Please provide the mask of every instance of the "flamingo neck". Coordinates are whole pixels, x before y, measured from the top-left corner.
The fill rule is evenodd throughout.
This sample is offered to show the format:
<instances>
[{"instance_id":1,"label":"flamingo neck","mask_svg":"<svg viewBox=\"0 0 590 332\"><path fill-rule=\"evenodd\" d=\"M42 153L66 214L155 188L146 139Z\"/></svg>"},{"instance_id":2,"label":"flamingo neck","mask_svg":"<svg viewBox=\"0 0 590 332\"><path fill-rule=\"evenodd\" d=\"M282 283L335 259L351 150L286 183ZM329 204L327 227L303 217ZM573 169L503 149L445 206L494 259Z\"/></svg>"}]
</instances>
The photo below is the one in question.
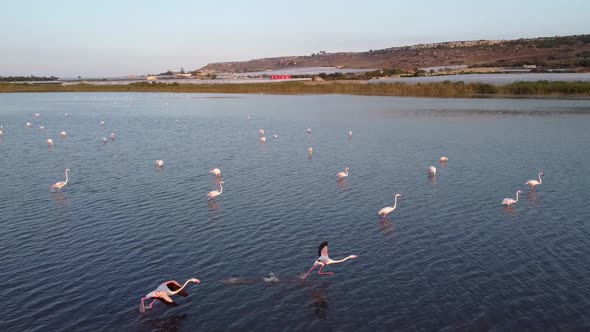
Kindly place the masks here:
<instances>
[{"instance_id":1,"label":"flamingo neck","mask_svg":"<svg viewBox=\"0 0 590 332\"><path fill-rule=\"evenodd\" d=\"M219 186L220 184L220 189L219 194L221 194L223 190L222 185L220 182Z\"/></svg>"},{"instance_id":2,"label":"flamingo neck","mask_svg":"<svg viewBox=\"0 0 590 332\"><path fill-rule=\"evenodd\" d=\"M538 176L539 180L539 184L543 183L542 182L541 172L540 174L539 172Z\"/></svg>"},{"instance_id":3,"label":"flamingo neck","mask_svg":"<svg viewBox=\"0 0 590 332\"><path fill-rule=\"evenodd\" d=\"M65 171L66 180L65 181L64 185L67 184L68 180L68 171Z\"/></svg>"},{"instance_id":4,"label":"flamingo neck","mask_svg":"<svg viewBox=\"0 0 590 332\"><path fill-rule=\"evenodd\" d=\"M394 201L394 205L392 211L396 209L397 204L397 200L398 196L395 196Z\"/></svg>"},{"instance_id":5,"label":"flamingo neck","mask_svg":"<svg viewBox=\"0 0 590 332\"><path fill-rule=\"evenodd\" d=\"M187 280L180 288L173 292L170 292L169 296L170 295L174 295L182 291L191 281L189 280Z\"/></svg>"},{"instance_id":6,"label":"flamingo neck","mask_svg":"<svg viewBox=\"0 0 590 332\"><path fill-rule=\"evenodd\" d=\"M345 173L347 177L349 175L348 170L349 169L345 169Z\"/></svg>"},{"instance_id":7,"label":"flamingo neck","mask_svg":"<svg viewBox=\"0 0 590 332\"><path fill-rule=\"evenodd\" d=\"M334 260L331 262L332 264L337 263L341 263L352 258L353 257L349 256L345 258L340 260Z\"/></svg>"},{"instance_id":8,"label":"flamingo neck","mask_svg":"<svg viewBox=\"0 0 590 332\"><path fill-rule=\"evenodd\" d=\"M516 194L516 198L515 203L518 202L519 198L519 193L517 190Z\"/></svg>"}]
</instances>

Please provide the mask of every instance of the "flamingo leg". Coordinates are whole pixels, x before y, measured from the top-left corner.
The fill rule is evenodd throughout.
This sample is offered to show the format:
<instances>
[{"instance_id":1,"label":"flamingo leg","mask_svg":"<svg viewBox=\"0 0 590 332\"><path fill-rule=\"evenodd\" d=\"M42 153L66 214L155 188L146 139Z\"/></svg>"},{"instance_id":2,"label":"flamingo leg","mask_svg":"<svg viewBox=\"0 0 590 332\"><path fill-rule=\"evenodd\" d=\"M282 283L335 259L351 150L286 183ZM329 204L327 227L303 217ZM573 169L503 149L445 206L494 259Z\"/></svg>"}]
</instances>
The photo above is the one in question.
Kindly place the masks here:
<instances>
[{"instance_id":1,"label":"flamingo leg","mask_svg":"<svg viewBox=\"0 0 590 332\"><path fill-rule=\"evenodd\" d=\"M334 273L332 272L322 272L323 268L326 265L322 265L318 271L318 274L321 275L334 275Z\"/></svg>"},{"instance_id":2,"label":"flamingo leg","mask_svg":"<svg viewBox=\"0 0 590 332\"><path fill-rule=\"evenodd\" d=\"M148 309L151 309L154 304L157 300L158 299L154 299L150 304L148 307Z\"/></svg>"},{"instance_id":3,"label":"flamingo leg","mask_svg":"<svg viewBox=\"0 0 590 332\"><path fill-rule=\"evenodd\" d=\"M145 312L145 307L144 300L148 299L146 298L148 297L145 297L141 299L140 304L140 312L143 313Z\"/></svg>"},{"instance_id":4,"label":"flamingo leg","mask_svg":"<svg viewBox=\"0 0 590 332\"><path fill-rule=\"evenodd\" d=\"M316 268L318 267L316 266L312 266L308 271L302 278L303 279L307 279L307 277L311 271L315 269Z\"/></svg>"}]
</instances>

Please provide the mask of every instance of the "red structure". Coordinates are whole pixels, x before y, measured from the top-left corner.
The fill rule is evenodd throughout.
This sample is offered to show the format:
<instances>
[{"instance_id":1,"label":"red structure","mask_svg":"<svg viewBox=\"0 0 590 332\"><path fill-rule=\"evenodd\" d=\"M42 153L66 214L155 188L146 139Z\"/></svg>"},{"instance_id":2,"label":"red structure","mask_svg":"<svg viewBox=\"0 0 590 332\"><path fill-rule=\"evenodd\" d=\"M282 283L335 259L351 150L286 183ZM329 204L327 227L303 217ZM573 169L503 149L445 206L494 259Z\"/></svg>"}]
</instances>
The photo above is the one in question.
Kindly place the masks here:
<instances>
[{"instance_id":1,"label":"red structure","mask_svg":"<svg viewBox=\"0 0 590 332\"><path fill-rule=\"evenodd\" d=\"M291 75L271 75L271 79L274 80L291 79Z\"/></svg>"}]
</instances>

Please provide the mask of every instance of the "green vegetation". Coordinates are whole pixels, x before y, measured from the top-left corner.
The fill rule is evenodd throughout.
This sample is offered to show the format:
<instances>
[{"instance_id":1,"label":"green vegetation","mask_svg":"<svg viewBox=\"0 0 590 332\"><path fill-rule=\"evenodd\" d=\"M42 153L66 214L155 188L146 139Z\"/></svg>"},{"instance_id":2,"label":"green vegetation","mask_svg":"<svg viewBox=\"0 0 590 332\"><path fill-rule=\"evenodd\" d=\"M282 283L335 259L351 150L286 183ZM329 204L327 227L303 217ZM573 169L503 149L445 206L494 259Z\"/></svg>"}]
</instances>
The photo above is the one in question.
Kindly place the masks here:
<instances>
[{"instance_id":1,"label":"green vegetation","mask_svg":"<svg viewBox=\"0 0 590 332\"><path fill-rule=\"evenodd\" d=\"M385 77L404 74L409 74L409 73L400 69L383 69L379 70L371 71L359 73L341 73L339 72L330 74L322 73L315 75L293 75L292 78L313 78L317 76L324 80L328 81L347 80L366 80L379 77Z\"/></svg>"},{"instance_id":2,"label":"green vegetation","mask_svg":"<svg viewBox=\"0 0 590 332\"><path fill-rule=\"evenodd\" d=\"M348 82L349 83L327 82L322 83L308 82L255 83L235 84L200 84L156 83L144 82L127 85L91 85L87 84L71 85L40 85L0 83L0 91L5 93L14 92L163 92L186 93L231 93L254 94L262 93L269 94L338 94L394 96L439 97L458 98L481 97L499 95L532 96L590 96L590 82L558 82L554 81L520 82L499 86L481 83L445 82L438 83L415 84L399 83L377 83L373 84Z\"/></svg>"},{"instance_id":3,"label":"green vegetation","mask_svg":"<svg viewBox=\"0 0 590 332\"><path fill-rule=\"evenodd\" d=\"M58 80L58 77L52 76L51 77L37 76L32 75L30 76L0 76L0 82L17 82L38 81L54 81Z\"/></svg>"}]
</instances>

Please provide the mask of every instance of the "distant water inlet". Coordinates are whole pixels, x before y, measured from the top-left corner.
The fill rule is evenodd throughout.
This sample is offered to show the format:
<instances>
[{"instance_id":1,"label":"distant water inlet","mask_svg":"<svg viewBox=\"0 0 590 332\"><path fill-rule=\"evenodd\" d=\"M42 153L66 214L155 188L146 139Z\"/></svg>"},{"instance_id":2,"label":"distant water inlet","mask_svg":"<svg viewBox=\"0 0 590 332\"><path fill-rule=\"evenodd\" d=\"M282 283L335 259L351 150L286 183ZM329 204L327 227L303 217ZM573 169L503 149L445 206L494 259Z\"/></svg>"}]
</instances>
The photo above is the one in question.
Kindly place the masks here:
<instances>
[{"instance_id":1,"label":"distant water inlet","mask_svg":"<svg viewBox=\"0 0 590 332\"><path fill-rule=\"evenodd\" d=\"M3 285L1 331L156 330L192 331L359 330L586 330L590 327L588 282L590 273L590 214L587 204L590 127L590 100L449 99L316 95L291 96L148 93L0 94L0 176L4 190L0 191L0 279ZM174 307L159 301L140 314L137 303L153 291L174 288L168 281L176 280L181 285L194 277L201 282L188 284L185 297L173 295ZM317 245L329 241L331 260L359 257L311 271L305 280L298 279L323 256ZM509 207L501 206L504 198L515 199L517 190L524 192ZM385 207L393 207L398 193L396 208L384 217L377 213ZM542 182L531 190L525 182L538 179L543 171ZM208 201L206 193L222 189L223 193ZM51 192L49 186L67 180L68 184ZM262 127L268 139L263 145L259 140ZM430 165L436 168L436 176L427 176ZM59 139L61 130L67 132L67 139ZM338 172L350 175L338 181Z\"/></svg>"}]
</instances>

